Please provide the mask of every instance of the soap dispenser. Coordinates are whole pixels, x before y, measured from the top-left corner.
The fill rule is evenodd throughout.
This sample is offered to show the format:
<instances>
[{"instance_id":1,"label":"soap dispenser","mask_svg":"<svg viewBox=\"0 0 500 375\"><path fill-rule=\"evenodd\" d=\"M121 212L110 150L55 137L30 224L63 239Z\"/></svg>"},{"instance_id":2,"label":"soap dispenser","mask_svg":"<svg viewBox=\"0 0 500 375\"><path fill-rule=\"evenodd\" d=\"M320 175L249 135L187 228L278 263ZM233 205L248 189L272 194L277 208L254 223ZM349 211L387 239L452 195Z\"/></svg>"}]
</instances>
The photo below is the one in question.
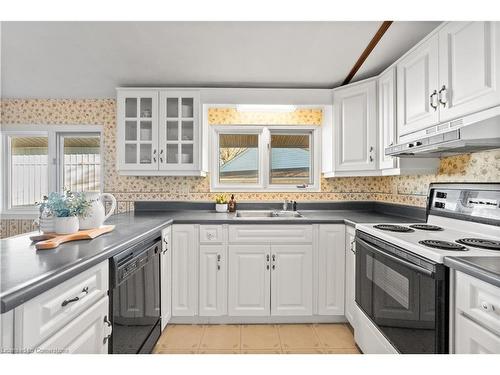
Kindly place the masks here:
<instances>
[{"instance_id":1,"label":"soap dispenser","mask_svg":"<svg viewBox=\"0 0 500 375\"><path fill-rule=\"evenodd\" d=\"M231 212L235 212L236 210L236 200L234 198L234 193L233 195L232 193L231 198L228 204L228 211Z\"/></svg>"}]
</instances>

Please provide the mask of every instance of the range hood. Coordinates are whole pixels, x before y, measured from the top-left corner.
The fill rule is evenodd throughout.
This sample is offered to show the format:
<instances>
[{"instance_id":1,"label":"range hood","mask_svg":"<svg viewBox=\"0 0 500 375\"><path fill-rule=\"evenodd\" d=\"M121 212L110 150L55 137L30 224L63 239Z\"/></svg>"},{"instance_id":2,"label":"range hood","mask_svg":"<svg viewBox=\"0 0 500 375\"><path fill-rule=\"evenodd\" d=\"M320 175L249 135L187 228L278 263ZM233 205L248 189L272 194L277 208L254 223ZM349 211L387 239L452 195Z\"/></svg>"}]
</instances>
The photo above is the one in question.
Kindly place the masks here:
<instances>
[{"instance_id":1,"label":"range hood","mask_svg":"<svg viewBox=\"0 0 500 375\"><path fill-rule=\"evenodd\" d=\"M385 148L385 155L400 157L416 158L420 157L425 158L448 156L492 149L500 148L500 107L496 107L491 109L456 120L426 129L421 136L410 141Z\"/></svg>"}]
</instances>

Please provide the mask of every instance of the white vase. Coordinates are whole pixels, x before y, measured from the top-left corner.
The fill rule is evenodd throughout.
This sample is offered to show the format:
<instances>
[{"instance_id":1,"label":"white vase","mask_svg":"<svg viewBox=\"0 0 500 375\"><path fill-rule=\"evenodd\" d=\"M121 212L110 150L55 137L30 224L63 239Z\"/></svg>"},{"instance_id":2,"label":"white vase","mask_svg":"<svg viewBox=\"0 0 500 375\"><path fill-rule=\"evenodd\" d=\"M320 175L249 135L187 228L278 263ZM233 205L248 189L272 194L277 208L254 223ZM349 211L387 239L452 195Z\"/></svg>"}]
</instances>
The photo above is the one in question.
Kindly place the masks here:
<instances>
[{"instance_id":1,"label":"white vase","mask_svg":"<svg viewBox=\"0 0 500 375\"><path fill-rule=\"evenodd\" d=\"M78 217L74 216L69 216L71 217L55 217L54 220L54 229L57 234L70 234L75 233L79 231L79 222Z\"/></svg>"},{"instance_id":2,"label":"white vase","mask_svg":"<svg viewBox=\"0 0 500 375\"><path fill-rule=\"evenodd\" d=\"M106 219L113 214L116 207L116 201L115 197L111 194L107 193L100 194L99 192L84 192L85 196L87 200L91 201L91 205L85 217L79 217L80 227L81 230L97 228L101 227ZM106 216L104 202L107 198L110 200L112 204L110 210Z\"/></svg>"},{"instance_id":3,"label":"white vase","mask_svg":"<svg viewBox=\"0 0 500 375\"><path fill-rule=\"evenodd\" d=\"M216 212L227 212L228 206L227 204L216 204Z\"/></svg>"},{"instance_id":4,"label":"white vase","mask_svg":"<svg viewBox=\"0 0 500 375\"><path fill-rule=\"evenodd\" d=\"M41 217L39 220L39 230L43 233L53 233L54 231L54 217Z\"/></svg>"}]
</instances>

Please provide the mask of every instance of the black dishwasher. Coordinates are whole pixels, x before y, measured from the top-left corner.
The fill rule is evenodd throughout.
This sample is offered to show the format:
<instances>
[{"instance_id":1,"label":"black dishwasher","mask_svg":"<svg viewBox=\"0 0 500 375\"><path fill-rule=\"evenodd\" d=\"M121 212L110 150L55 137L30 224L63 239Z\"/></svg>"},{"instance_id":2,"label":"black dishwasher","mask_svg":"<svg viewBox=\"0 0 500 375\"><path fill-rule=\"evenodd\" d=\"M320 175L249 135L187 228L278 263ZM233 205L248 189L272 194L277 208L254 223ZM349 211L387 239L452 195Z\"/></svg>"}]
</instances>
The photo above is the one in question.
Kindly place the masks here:
<instances>
[{"instance_id":1,"label":"black dishwasher","mask_svg":"<svg viewBox=\"0 0 500 375\"><path fill-rule=\"evenodd\" d=\"M161 334L160 313L160 264L159 257L161 249L161 238L155 239L138 244L114 256L110 261L110 313L113 331L110 340L109 353L122 354L150 353Z\"/></svg>"}]
</instances>

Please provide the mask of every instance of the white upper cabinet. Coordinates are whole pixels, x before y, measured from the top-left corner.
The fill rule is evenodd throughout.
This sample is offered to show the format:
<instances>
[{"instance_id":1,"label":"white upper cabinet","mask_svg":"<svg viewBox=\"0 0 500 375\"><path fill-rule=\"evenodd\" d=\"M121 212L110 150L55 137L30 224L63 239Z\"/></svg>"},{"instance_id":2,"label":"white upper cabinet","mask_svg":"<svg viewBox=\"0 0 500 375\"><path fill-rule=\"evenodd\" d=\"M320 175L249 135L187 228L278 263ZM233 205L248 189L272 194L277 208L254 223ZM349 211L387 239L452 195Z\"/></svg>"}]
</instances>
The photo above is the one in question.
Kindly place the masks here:
<instances>
[{"instance_id":1,"label":"white upper cabinet","mask_svg":"<svg viewBox=\"0 0 500 375\"><path fill-rule=\"evenodd\" d=\"M400 136L415 132L437 123L439 121L438 102L438 35L436 34L423 43L397 63L397 112L398 132Z\"/></svg>"},{"instance_id":2,"label":"white upper cabinet","mask_svg":"<svg viewBox=\"0 0 500 375\"><path fill-rule=\"evenodd\" d=\"M192 90L175 91L171 90L160 91L160 115L159 152L160 170L182 171L183 170L191 171L197 169L199 164L198 156L199 152L198 148L200 131L199 126L199 92Z\"/></svg>"},{"instance_id":3,"label":"white upper cabinet","mask_svg":"<svg viewBox=\"0 0 500 375\"><path fill-rule=\"evenodd\" d=\"M377 112L376 103L376 97L377 93L375 80L371 80L334 90L334 129L335 171L368 171L376 169Z\"/></svg>"},{"instance_id":4,"label":"white upper cabinet","mask_svg":"<svg viewBox=\"0 0 500 375\"><path fill-rule=\"evenodd\" d=\"M500 22L450 22L439 31L439 94L440 122L447 121L464 115L495 106L500 104Z\"/></svg>"},{"instance_id":5,"label":"white upper cabinet","mask_svg":"<svg viewBox=\"0 0 500 375\"><path fill-rule=\"evenodd\" d=\"M283 316L287 315L304 316L312 315L313 288L312 249L312 245L302 244L290 244L286 245L271 245L271 315Z\"/></svg>"},{"instance_id":6,"label":"white upper cabinet","mask_svg":"<svg viewBox=\"0 0 500 375\"><path fill-rule=\"evenodd\" d=\"M117 96L117 153L118 169L121 174L132 175L202 175L201 166L201 145L200 96L198 90L179 90L161 89L141 90L130 88L119 88Z\"/></svg>"},{"instance_id":7,"label":"white upper cabinet","mask_svg":"<svg viewBox=\"0 0 500 375\"><path fill-rule=\"evenodd\" d=\"M117 137L118 169L125 171L139 170L146 171L158 170L158 160L157 156L158 148L158 91L152 90L135 91L119 91L117 101Z\"/></svg>"},{"instance_id":8,"label":"white upper cabinet","mask_svg":"<svg viewBox=\"0 0 500 375\"><path fill-rule=\"evenodd\" d=\"M378 155L378 168L382 169L397 168L397 158L385 155L385 148L393 145L397 143L396 124L396 68L392 68L380 75L378 81L378 115L379 121L378 126L379 130Z\"/></svg>"}]
</instances>

